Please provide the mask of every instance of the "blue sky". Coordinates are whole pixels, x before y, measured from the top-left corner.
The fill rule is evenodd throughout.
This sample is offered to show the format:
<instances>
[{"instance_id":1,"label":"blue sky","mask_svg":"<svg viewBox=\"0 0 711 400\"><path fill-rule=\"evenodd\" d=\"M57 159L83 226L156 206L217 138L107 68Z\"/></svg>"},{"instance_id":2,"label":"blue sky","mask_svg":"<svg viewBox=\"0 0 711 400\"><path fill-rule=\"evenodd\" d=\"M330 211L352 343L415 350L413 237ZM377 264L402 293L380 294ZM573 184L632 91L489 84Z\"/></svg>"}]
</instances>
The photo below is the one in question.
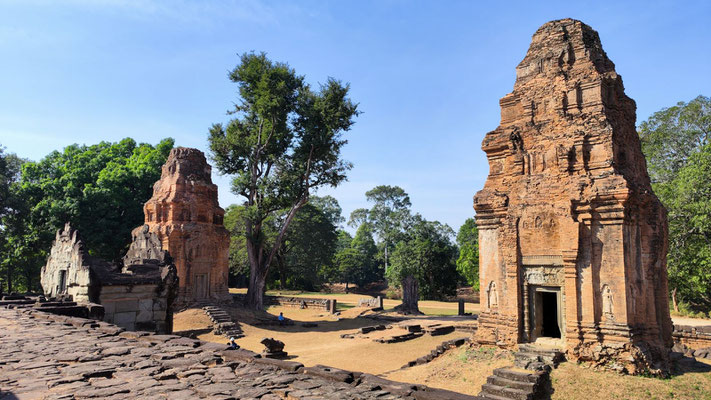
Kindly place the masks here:
<instances>
[{"instance_id":1,"label":"blue sky","mask_svg":"<svg viewBox=\"0 0 711 400\"><path fill-rule=\"evenodd\" d=\"M410 194L414 210L428 219L444 222L456 229L473 214L472 196L482 187L489 169L480 147L484 134L499 124L498 100L513 89L516 65L523 58L536 28L550 20L569 17L582 20L598 31L604 47L624 81L627 94L638 102L638 124L656 110L711 92L711 1L638 1L524 2L442 1L256 1L0 0L0 143L7 151L35 160L72 143L93 144L103 140L116 141L126 137L155 144L163 137L173 137L178 145L207 150L207 130L212 123L227 121L226 111L235 100L237 87L227 79L227 72L236 65L240 52L265 51L272 60L287 62L313 85L332 77L351 83L351 96L363 112L350 132L343 156L354 164L347 183L319 192L337 197L347 217L354 208L367 207L364 192L379 184L400 185ZM242 200L229 192L229 179L213 173L223 207Z\"/></svg>"}]
</instances>

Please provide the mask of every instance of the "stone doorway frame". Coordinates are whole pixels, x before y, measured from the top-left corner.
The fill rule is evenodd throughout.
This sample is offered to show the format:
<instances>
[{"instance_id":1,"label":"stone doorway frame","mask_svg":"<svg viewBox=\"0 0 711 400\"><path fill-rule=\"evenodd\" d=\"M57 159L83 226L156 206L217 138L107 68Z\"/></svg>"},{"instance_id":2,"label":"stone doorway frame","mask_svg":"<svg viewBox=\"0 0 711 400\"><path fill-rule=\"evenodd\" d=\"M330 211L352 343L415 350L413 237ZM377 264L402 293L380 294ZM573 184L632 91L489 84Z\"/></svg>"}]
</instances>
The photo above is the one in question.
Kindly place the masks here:
<instances>
[{"instance_id":1,"label":"stone doorway frame","mask_svg":"<svg viewBox=\"0 0 711 400\"><path fill-rule=\"evenodd\" d=\"M542 320L543 310L537 310L537 296L541 293L556 293L557 322L560 333L560 338L551 338L557 340L563 340L565 337L565 320L564 315L565 311L563 307L562 294L562 288L558 286L528 285L528 289L527 308L529 312L527 335L529 342L535 342L540 338L550 338L547 336L541 336L540 332L542 329L542 321L539 325L537 321L540 314Z\"/></svg>"}]
</instances>

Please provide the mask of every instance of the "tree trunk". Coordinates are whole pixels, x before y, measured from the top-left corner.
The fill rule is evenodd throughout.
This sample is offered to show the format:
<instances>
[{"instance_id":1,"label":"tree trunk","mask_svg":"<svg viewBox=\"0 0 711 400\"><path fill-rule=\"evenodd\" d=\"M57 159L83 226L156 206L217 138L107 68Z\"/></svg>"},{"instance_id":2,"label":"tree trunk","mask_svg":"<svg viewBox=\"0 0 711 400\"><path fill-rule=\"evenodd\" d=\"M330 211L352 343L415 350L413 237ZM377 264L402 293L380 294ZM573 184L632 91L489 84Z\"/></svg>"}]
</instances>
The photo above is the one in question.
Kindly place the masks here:
<instances>
[{"instance_id":1,"label":"tree trunk","mask_svg":"<svg viewBox=\"0 0 711 400\"><path fill-rule=\"evenodd\" d=\"M677 288L674 288L672 291L672 298L673 308L675 312L679 312L679 310L677 300Z\"/></svg>"},{"instance_id":2,"label":"tree trunk","mask_svg":"<svg viewBox=\"0 0 711 400\"><path fill-rule=\"evenodd\" d=\"M258 271L258 266L250 265L250 279L245 304L246 307L254 310L263 310L263 297L266 280L266 276Z\"/></svg>"},{"instance_id":3,"label":"tree trunk","mask_svg":"<svg viewBox=\"0 0 711 400\"><path fill-rule=\"evenodd\" d=\"M402 281L403 296L402 303L400 311L404 313L419 313L418 302L418 282L416 278L410 275Z\"/></svg>"},{"instance_id":4,"label":"tree trunk","mask_svg":"<svg viewBox=\"0 0 711 400\"><path fill-rule=\"evenodd\" d=\"M11 264L12 263L8 264L7 275L7 290L8 294L11 294L13 292L12 277L13 273L13 269Z\"/></svg>"},{"instance_id":5,"label":"tree trunk","mask_svg":"<svg viewBox=\"0 0 711 400\"><path fill-rule=\"evenodd\" d=\"M349 286L348 282L346 282L345 291L346 294L350 293L349 292Z\"/></svg>"}]
</instances>

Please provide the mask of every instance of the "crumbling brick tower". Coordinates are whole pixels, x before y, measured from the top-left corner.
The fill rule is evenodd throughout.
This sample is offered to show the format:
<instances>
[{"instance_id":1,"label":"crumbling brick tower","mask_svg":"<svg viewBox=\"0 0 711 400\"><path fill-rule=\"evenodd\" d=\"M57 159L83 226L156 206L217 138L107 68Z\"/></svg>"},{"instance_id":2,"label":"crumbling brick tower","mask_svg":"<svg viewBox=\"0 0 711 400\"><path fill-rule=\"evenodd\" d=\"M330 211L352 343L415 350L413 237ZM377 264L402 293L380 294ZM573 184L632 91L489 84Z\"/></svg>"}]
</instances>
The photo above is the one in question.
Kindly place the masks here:
<instances>
[{"instance_id":1,"label":"crumbling brick tower","mask_svg":"<svg viewBox=\"0 0 711 400\"><path fill-rule=\"evenodd\" d=\"M478 341L508 346L545 337L557 338L570 357L599 363L622 362L630 372L661 367L671 344L672 325L669 313L666 263L667 241L666 211L652 191L635 125L636 103L625 95L622 80L602 48L598 33L580 21L565 19L546 23L535 33L526 56L517 67L514 91L501 99L501 125L485 135L482 145L491 167L484 188L473 198L479 232L481 305Z\"/></svg>"},{"instance_id":2,"label":"crumbling brick tower","mask_svg":"<svg viewBox=\"0 0 711 400\"><path fill-rule=\"evenodd\" d=\"M145 222L150 232L156 233L162 244L162 249L169 252L177 269L179 280L179 287L176 303L181 306L197 301L223 301L229 299L228 284L228 269L229 235L223 224L224 210L218 205L217 186L211 182L211 168L202 152L196 149L179 147L171 150L169 157L163 166L161 179L154 184L153 196L144 205ZM134 238L145 227L141 226L134 230Z\"/></svg>"}]
</instances>

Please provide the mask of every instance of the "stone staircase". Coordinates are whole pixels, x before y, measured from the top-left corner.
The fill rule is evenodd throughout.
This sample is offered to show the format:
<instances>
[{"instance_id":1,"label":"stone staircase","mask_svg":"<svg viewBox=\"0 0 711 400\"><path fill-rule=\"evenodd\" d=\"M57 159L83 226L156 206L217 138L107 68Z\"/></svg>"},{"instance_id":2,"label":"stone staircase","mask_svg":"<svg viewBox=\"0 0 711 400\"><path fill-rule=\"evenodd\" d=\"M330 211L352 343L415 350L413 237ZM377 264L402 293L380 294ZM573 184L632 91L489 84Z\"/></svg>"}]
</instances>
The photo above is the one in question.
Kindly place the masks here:
<instances>
[{"instance_id":1,"label":"stone staircase","mask_svg":"<svg viewBox=\"0 0 711 400\"><path fill-rule=\"evenodd\" d=\"M487 383L482 386L482 390L478 396L483 399L492 400L534 400L550 398L549 390L550 384L549 371L542 371L528 372L520 371L510 368L499 368L494 370L494 374L487 378Z\"/></svg>"},{"instance_id":2,"label":"stone staircase","mask_svg":"<svg viewBox=\"0 0 711 400\"><path fill-rule=\"evenodd\" d=\"M557 367L560 362L564 361L564 355L558 348L543 346L532 344L519 344L519 349L514 355L514 366L506 368L501 368L494 370L494 375L487 377L487 383L483 385L479 397L492 400L528 400L549 399L551 394L550 373L551 369Z\"/></svg>"},{"instance_id":3,"label":"stone staircase","mask_svg":"<svg viewBox=\"0 0 711 400\"><path fill-rule=\"evenodd\" d=\"M233 337L237 339L244 337L244 335L239 325L232 321L232 319L227 311L216 305L208 305L203 307L203 310L213 323L213 333L224 336L227 338Z\"/></svg>"},{"instance_id":4,"label":"stone staircase","mask_svg":"<svg viewBox=\"0 0 711 400\"><path fill-rule=\"evenodd\" d=\"M515 353L514 365L519 368L535 371L550 370L553 368L557 368L558 364L565 360L563 353L558 349L553 347L541 346L532 343L530 344L518 344L518 352Z\"/></svg>"}]
</instances>

